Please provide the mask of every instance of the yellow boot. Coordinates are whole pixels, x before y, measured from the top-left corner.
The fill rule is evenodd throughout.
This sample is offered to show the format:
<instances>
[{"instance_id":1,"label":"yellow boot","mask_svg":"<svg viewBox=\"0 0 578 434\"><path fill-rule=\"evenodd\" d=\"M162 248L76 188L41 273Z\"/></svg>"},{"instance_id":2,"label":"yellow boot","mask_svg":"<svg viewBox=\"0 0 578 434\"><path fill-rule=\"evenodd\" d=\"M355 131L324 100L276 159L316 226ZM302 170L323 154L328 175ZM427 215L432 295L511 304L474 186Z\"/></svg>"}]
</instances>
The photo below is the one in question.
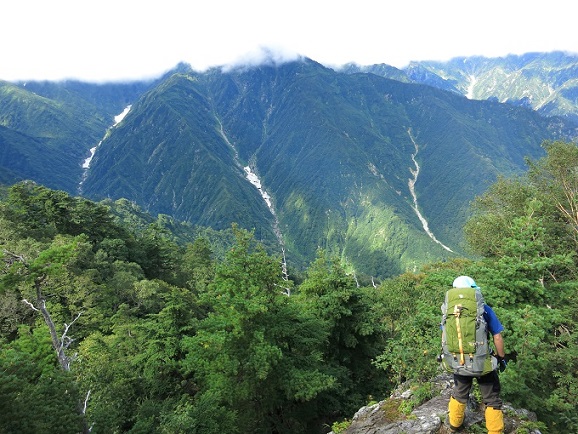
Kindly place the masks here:
<instances>
[{"instance_id":1,"label":"yellow boot","mask_svg":"<svg viewBox=\"0 0 578 434\"><path fill-rule=\"evenodd\" d=\"M495 409L491 407L487 407L485 411L485 415L486 425L488 432L488 434L502 434L504 430L504 424L503 413L501 409Z\"/></svg>"},{"instance_id":2,"label":"yellow boot","mask_svg":"<svg viewBox=\"0 0 578 434\"><path fill-rule=\"evenodd\" d=\"M448 408L449 412L449 419L450 429L453 431L457 431L461 426L464 420L466 407L466 403L462 403L458 401L452 396L450 399Z\"/></svg>"}]
</instances>

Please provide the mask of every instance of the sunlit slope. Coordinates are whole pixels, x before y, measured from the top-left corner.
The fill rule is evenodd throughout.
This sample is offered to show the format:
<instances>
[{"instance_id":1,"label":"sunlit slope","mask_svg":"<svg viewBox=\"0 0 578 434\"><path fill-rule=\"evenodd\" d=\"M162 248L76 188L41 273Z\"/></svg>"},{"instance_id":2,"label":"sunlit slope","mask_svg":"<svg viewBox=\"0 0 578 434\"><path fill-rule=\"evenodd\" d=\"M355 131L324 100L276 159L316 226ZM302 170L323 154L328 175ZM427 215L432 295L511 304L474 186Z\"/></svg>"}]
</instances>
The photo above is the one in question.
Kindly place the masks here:
<instances>
[{"instance_id":1,"label":"sunlit slope","mask_svg":"<svg viewBox=\"0 0 578 434\"><path fill-rule=\"evenodd\" d=\"M385 79L373 74L343 74L307 61L224 72L215 70L202 74L182 71L168 78L134 104L132 110L97 151L84 186L84 193L94 198L127 197L152 213L166 213L182 220L222 228L234 222L256 231L257 237L274 244L273 216L255 187L246 180L242 167L249 165L269 193L289 257L298 262L310 260L319 246L341 255L360 272L371 275L389 275L452 254L429 238L416 214L408 185L417 161L421 169L415 186L419 209L437 238L457 253L463 252L461 228L466 218L470 201L502 173L507 175L524 170L524 156L542 156L541 142L545 139L560 137L569 132L562 122L546 120L530 110L489 102L470 101L458 95L424 86Z\"/></svg>"}]
</instances>

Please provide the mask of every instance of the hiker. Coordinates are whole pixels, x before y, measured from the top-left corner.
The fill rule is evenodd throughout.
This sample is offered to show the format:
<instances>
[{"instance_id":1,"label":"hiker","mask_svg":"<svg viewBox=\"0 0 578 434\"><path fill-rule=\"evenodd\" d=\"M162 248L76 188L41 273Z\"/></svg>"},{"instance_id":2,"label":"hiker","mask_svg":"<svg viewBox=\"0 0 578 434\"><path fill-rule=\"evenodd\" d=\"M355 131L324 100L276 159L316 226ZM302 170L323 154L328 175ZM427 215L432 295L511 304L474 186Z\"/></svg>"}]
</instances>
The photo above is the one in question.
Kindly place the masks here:
<instances>
[{"instance_id":1,"label":"hiker","mask_svg":"<svg viewBox=\"0 0 578 434\"><path fill-rule=\"evenodd\" d=\"M442 309L442 359L444 366L454 374L454 385L448 406L449 412L448 421L452 432L458 431L463 424L467 402L474 378L476 378L485 406L485 420L488 434L501 434L504 429L503 413L501 409L500 386L498 371L502 372L506 367L504 345L501 333L504 328L491 308L485 304L481 291L472 278L468 276L459 276L453 282L453 289L448 290ZM488 341L491 334L496 353L491 352Z\"/></svg>"}]
</instances>

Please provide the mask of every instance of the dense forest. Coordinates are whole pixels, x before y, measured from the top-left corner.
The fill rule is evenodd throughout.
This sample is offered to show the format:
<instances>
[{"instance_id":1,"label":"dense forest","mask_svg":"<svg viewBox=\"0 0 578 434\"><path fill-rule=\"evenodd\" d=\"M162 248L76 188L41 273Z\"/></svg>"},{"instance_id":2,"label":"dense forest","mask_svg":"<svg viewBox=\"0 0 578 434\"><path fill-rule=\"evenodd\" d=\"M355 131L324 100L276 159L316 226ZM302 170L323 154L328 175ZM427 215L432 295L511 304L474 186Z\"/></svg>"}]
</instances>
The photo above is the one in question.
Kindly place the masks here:
<instances>
[{"instance_id":1,"label":"dense forest","mask_svg":"<svg viewBox=\"0 0 578 434\"><path fill-rule=\"evenodd\" d=\"M219 236L201 232L185 241L170 231L160 217L143 226L126 214L116 212L109 202L98 203L26 181L5 188L0 205L0 433L31 433L319 433L328 431L333 423L349 417L361 406L387 396L401 381L426 381L441 372L436 357L440 347L439 324L444 293L457 275L472 275L504 324L509 366L501 375L504 400L536 412L546 433L578 432L578 345L576 327L578 312L578 146L563 142L546 142L546 157L528 162L529 170L520 178L500 179L472 204L472 216L464 228L472 256L431 264L414 273L407 273L379 282L360 282L340 260L320 248L314 261L301 271L285 270L282 258L258 242L252 233L233 226Z\"/></svg>"}]
</instances>

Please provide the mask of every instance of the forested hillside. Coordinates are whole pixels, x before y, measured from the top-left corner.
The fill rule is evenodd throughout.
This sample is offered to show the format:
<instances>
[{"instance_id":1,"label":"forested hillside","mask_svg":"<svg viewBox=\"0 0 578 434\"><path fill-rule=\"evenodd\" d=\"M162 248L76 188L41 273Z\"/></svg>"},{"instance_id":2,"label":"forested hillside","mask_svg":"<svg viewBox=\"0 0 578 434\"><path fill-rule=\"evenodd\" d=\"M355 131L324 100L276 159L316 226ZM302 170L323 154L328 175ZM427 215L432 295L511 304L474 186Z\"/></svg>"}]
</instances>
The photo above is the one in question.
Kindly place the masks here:
<instances>
[{"instance_id":1,"label":"forested hillside","mask_svg":"<svg viewBox=\"0 0 578 434\"><path fill-rule=\"evenodd\" d=\"M82 188L83 195L94 199L127 197L149 212L167 214L181 220L222 230L234 222L247 229L255 229L256 238L272 245L282 244L290 262L301 268L314 258L317 247L323 247L346 260L359 275L387 277L464 251L462 230L470 201L501 174L519 173L525 169L524 156L540 157L542 140L573 136L576 127L558 119L544 119L532 111L493 102L473 101L432 87L385 79L372 74L343 74L308 60L225 71L214 70L201 74L186 69L171 75L136 102L124 120L98 148ZM452 251L448 251L428 236L416 212L409 184L414 175L417 206L433 234ZM259 177L262 187L270 197L270 208L246 177L246 167Z\"/></svg>"},{"instance_id":2,"label":"forested hillside","mask_svg":"<svg viewBox=\"0 0 578 434\"><path fill-rule=\"evenodd\" d=\"M509 176L526 170L524 157L537 158L543 156L542 140L572 140L577 134L576 125L567 119L542 117L532 109L491 101L473 101L453 92L413 82L402 71L382 65L367 72L341 71L325 67L309 58L281 64L273 62L231 69L217 68L200 73L182 64L156 81L97 85L77 82L0 84L0 180L8 185L27 178L48 187L95 200L129 200L153 216L166 215L182 222L223 230L235 223L249 231L274 254L283 252L290 266L303 270L314 258L319 247L340 258L364 283L420 268L424 264L467 254L462 228L469 215L469 203L501 175Z\"/></svg>"},{"instance_id":3,"label":"forested hillside","mask_svg":"<svg viewBox=\"0 0 578 434\"><path fill-rule=\"evenodd\" d=\"M430 264L418 273L405 273L372 285L360 286L338 258L321 249L302 275L284 274L280 257L269 255L251 233L232 225L220 240L212 231L178 244L163 220L132 213L127 203L94 202L27 181L7 189L0 204L0 401L0 432L9 433L237 433L322 433L369 401L387 396L401 381L430 378L440 371L435 357L440 345L439 326L441 301L456 275L472 275L504 325L508 368L501 375L504 399L538 413L547 433L569 433L578 431L578 350L576 332L578 279L577 234L578 149L573 143L545 143L546 157L531 161L529 172L517 178L500 179L475 201L474 215L465 228L470 246L483 258L476 261L460 259ZM223 255L216 254L215 241L229 246Z\"/></svg>"},{"instance_id":4,"label":"forested hillside","mask_svg":"<svg viewBox=\"0 0 578 434\"><path fill-rule=\"evenodd\" d=\"M126 84L95 84L72 81L60 82L33 82L16 84L0 81L0 181L4 184L10 184L22 180L30 179L49 187L66 191L70 193L76 193L84 172L82 164L89 155L89 150L103 138L107 130L114 122L114 116L118 114L148 88L153 83L147 82L137 82Z\"/></svg>"}]
</instances>

